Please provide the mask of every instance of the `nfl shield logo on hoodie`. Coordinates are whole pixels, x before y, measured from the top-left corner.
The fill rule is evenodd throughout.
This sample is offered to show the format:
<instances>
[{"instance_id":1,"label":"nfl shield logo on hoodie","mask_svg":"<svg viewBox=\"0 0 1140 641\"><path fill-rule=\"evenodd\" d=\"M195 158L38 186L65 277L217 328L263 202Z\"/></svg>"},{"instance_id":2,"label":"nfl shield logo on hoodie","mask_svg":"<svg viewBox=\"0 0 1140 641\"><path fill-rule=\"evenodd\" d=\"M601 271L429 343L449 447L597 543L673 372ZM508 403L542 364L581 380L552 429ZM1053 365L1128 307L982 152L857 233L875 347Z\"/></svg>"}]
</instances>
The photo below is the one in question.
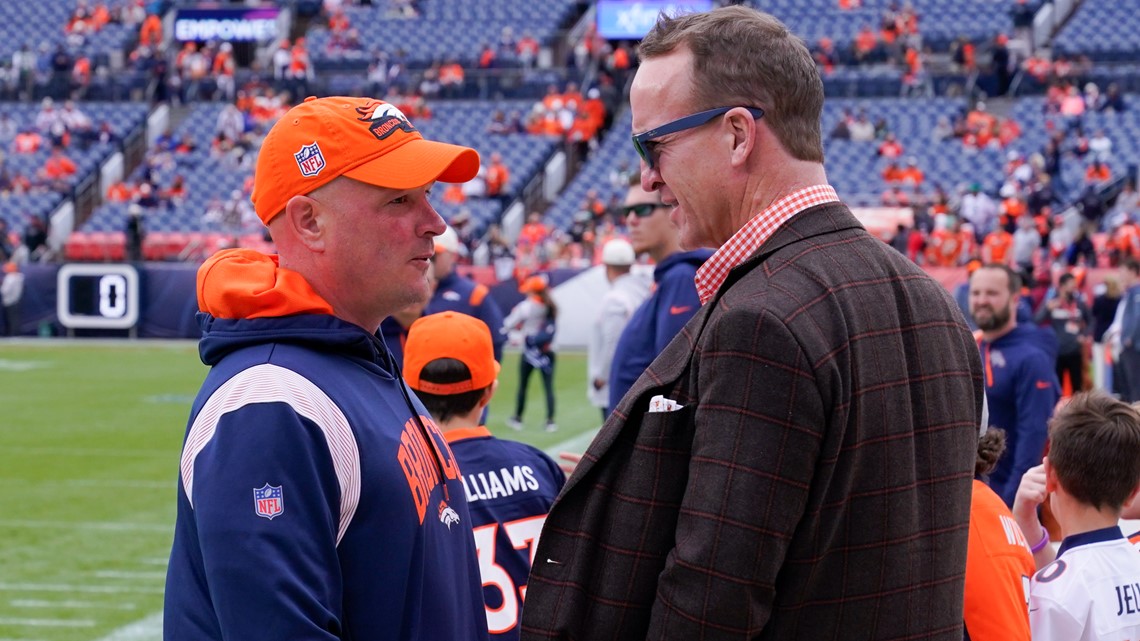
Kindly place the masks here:
<instances>
[{"instance_id":1,"label":"nfl shield logo on hoodie","mask_svg":"<svg viewBox=\"0 0 1140 641\"><path fill-rule=\"evenodd\" d=\"M316 141L308 145L304 145L294 156L302 175L306 177L312 177L317 176L326 165L325 159Z\"/></svg>"},{"instance_id":2,"label":"nfl shield logo on hoodie","mask_svg":"<svg viewBox=\"0 0 1140 641\"><path fill-rule=\"evenodd\" d=\"M283 495L282 486L272 486L267 483L261 488L254 489L255 509L257 515L271 520L283 512Z\"/></svg>"}]
</instances>

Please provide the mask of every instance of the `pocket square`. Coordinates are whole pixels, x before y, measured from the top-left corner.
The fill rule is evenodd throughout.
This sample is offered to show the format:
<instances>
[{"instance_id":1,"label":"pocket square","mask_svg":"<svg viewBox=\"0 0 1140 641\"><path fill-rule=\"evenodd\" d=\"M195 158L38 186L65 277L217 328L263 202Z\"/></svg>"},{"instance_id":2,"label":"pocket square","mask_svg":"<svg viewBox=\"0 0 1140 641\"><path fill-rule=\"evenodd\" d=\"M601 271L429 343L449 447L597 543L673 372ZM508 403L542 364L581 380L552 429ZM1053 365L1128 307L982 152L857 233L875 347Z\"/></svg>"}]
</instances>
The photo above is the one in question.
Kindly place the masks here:
<instances>
[{"instance_id":1,"label":"pocket square","mask_svg":"<svg viewBox=\"0 0 1140 641\"><path fill-rule=\"evenodd\" d=\"M671 399L667 399L662 395L656 395L650 400L648 413L672 412L682 409L684 406Z\"/></svg>"}]
</instances>

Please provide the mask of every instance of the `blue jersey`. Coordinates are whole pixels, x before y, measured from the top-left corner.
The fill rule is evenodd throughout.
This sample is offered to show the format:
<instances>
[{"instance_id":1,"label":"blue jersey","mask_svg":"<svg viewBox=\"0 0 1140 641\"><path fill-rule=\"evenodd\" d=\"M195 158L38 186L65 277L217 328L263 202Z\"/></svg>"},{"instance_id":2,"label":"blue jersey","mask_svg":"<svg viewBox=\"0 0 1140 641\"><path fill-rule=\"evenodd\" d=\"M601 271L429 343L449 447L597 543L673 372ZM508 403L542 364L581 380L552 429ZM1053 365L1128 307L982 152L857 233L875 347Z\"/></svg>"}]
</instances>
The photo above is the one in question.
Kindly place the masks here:
<instances>
[{"instance_id":1,"label":"blue jersey","mask_svg":"<svg viewBox=\"0 0 1140 641\"><path fill-rule=\"evenodd\" d=\"M565 475L556 463L536 448L519 442L495 439L485 427L448 430L445 435L459 464L472 524L483 586L488 628L493 638L507 640L519 639L518 624L526 591L526 584L546 515L565 481Z\"/></svg>"},{"instance_id":2,"label":"blue jersey","mask_svg":"<svg viewBox=\"0 0 1140 641\"><path fill-rule=\"evenodd\" d=\"M506 337L499 332L504 320L502 311L494 299L490 296L488 288L456 273L456 271L438 280L434 294L423 312L426 315L449 311L457 312L472 316L484 322L491 332L496 360L502 362L502 348Z\"/></svg>"}]
</instances>

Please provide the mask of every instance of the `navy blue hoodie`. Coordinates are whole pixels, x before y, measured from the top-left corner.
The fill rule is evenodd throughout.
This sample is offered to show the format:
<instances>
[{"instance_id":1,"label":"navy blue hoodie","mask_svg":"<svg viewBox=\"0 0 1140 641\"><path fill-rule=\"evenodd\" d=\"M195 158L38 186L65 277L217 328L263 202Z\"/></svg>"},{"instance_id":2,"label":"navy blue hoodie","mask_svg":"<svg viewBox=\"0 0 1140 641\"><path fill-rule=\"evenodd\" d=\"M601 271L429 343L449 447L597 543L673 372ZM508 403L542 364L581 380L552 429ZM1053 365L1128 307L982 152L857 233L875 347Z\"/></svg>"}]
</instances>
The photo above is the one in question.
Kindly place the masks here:
<instances>
[{"instance_id":1,"label":"navy blue hoodie","mask_svg":"<svg viewBox=\"0 0 1140 641\"><path fill-rule=\"evenodd\" d=\"M983 340L980 346L985 375L985 389L989 406L989 424L1005 430L1007 449L988 479L989 485L1011 507L1021 478L1028 469L1041 463L1047 438L1047 423L1060 396L1060 388L1055 371L1056 341L1050 330L1029 325L1018 325L1009 333L990 343Z\"/></svg>"},{"instance_id":2,"label":"navy blue hoodie","mask_svg":"<svg viewBox=\"0 0 1140 641\"><path fill-rule=\"evenodd\" d=\"M164 633L165 641L320 639L485 641L487 632L479 572L464 488L453 453L421 404L406 388L381 339L358 326L340 320L296 272L278 268L275 258L247 250L231 250L212 257L199 271L201 358L211 369L193 405L181 457L176 525L165 590Z\"/></svg>"},{"instance_id":3,"label":"navy blue hoodie","mask_svg":"<svg viewBox=\"0 0 1140 641\"><path fill-rule=\"evenodd\" d=\"M694 315L701 305L694 281L696 271L713 253L709 248L671 254L654 269L655 290L631 316L618 341L612 362L609 384L610 394L609 409L616 408L620 400L646 368Z\"/></svg>"}]
</instances>

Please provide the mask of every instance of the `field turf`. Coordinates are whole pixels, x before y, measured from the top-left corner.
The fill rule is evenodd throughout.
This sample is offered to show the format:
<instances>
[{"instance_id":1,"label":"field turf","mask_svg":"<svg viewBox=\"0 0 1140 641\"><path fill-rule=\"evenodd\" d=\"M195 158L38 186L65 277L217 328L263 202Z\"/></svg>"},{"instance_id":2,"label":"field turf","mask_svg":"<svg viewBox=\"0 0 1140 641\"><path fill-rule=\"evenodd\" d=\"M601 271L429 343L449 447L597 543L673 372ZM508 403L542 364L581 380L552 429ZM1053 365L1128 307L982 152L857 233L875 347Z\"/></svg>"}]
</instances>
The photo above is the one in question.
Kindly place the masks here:
<instances>
[{"instance_id":1,"label":"field turf","mask_svg":"<svg viewBox=\"0 0 1140 641\"><path fill-rule=\"evenodd\" d=\"M28 341L0 342L0 641L158 641L165 568L172 536L179 453L190 403L206 373L193 342L127 341ZM556 375L559 431L549 434L542 429L544 410L540 377L532 376L523 432L513 432L502 421L512 412L517 385L518 353L506 354L488 426L500 436L522 440L548 450L583 449L600 421L598 410L585 402L585 355L560 353Z\"/></svg>"}]
</instances>

